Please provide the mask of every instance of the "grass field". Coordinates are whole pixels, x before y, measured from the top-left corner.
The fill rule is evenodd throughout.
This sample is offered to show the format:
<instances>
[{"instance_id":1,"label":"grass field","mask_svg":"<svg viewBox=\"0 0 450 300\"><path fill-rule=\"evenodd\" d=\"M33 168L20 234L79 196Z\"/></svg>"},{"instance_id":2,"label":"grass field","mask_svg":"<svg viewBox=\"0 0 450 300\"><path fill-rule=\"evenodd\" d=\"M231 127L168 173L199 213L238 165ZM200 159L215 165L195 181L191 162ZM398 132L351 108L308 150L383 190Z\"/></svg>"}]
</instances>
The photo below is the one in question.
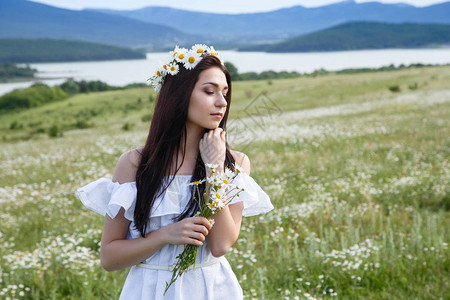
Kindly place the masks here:
<instances>
[{"instance_id":1,"label":"grass field","mask_svg":"<svg viewBox=\"0 0 450 300\"><path fill-rule=\"evenodd\" d=\"M332 74L294 79L238 82L233 85L233 102L228 136L234 149L245 152L252 161L252 176L271 197L275 210L265 215L244 219L239 239L227 256L248 299L449 299L449 281L450 161L450 66L347 75ZM85 209L75 195L76 188L101 177L111 177L116 161L122 152L142 145L146 138L155 95L148 87L75 96L64 101L17 113L0 115L1 140L0 145L0 299L117 299L128 270L106 273L99 264L99 246L103 217ZM62 137L50 138L47 131L53 126L58 127Z\"/></svg>"}]
</instances>

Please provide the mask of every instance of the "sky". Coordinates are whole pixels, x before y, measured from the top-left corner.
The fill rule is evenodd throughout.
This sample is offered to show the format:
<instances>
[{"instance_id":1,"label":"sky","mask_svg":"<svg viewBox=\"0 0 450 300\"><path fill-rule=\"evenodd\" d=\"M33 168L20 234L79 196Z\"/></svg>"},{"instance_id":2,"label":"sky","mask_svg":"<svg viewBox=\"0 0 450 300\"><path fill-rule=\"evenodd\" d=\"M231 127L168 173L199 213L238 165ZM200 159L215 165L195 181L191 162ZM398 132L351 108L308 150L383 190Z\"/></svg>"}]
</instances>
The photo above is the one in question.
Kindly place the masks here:
<instances>
[{"instance_id":1,"label":"sky","mask_svg":"<svg viewBox=\"0 0 450 300\"><path fill-rule=\"evenodd\" d=\"M34 2L38 2L63 8L78 10L88 8L105 8L119 10L131 10L151 6L162 6L188 10L218 13L248 13L269 11L299 5L307 7L315 7L340 2L344 0L283 0L279 1L267 0L230 0L226 1L220 0L215 1L193 0L188 1L184 0L92 0L31 0ZM359 3L375 1L385 3L403 3L421 7L450 1L448 0L354 0Z\"/></svg>"}]
</instances>

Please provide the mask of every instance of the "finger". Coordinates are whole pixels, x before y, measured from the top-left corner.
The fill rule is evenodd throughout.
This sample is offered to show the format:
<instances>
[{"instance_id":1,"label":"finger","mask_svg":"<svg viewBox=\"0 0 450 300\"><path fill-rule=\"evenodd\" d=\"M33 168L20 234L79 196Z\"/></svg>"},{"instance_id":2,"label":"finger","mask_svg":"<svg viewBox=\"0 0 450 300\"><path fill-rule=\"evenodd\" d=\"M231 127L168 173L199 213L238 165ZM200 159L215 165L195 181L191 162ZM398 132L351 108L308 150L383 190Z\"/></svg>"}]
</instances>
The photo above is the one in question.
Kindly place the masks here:
<instances>
[{"instance_id":1,"label":"finger","mask_svg":"<svg viewBox=\"0 0 450 300\"><path fill-rule=\"evenodd\" d=\"M219 136L220 136L223 131L223 129L219 127L214 130L214 135Z\"/></svg>"},{"instance_id":2,"label":"finger","mask_svg":"<svg viewBox=\"0 0 450 300\"><path fill-rule=\"evenodd\" d=\"M195 217L191 218L195 220L193 220L195 224L201 225L205 226L207 230L211 229L211 225L209 221L204 217Z\"/></svg>"},{"instance_id":3,"label":"finger","mask_svg":"<svg viewBox=\"0 0 450 300\"><path fill-rule=\"evenodd\" d=\"M195 239L199 241L204 241L205 239L205 235L201 234L203 233L196 232L192 232L188 235L189 237L190 238Z\"/></svg>"},{"instance_id":4,"label":"finger","mask_svg":"<svg viewBox=\"0 0 450 300\"><path fill-rule=\"evenodd\" d=\"M197 246L202 246L203 244L203 242L199 240L191 238L187 239L184 243L183 241L183 244L191 244Z\"/></svg>"},{"instance_id":5,"label":"finger","mask_svg":"<svg viewBox=\"0 0 450 300\"><path fill-rule=\"evenodd\" d=\"M212 227L212 226L209 220L204 217L202 217L202 225L205 226L208 231L209 233L209 231Z\"/></svg>"},{"instance_id":6,"label":"finger","mask_svg":"<svg viewBox=\"0 0 450 300\"><path fill-rule=\"evenodd\" d=\"M198 233L199 233L205 236L207 236L209 232L209 230L206 226L202 225L194 225L196 226L191 229L195 232Z\"/></svg>"}]
</instances>

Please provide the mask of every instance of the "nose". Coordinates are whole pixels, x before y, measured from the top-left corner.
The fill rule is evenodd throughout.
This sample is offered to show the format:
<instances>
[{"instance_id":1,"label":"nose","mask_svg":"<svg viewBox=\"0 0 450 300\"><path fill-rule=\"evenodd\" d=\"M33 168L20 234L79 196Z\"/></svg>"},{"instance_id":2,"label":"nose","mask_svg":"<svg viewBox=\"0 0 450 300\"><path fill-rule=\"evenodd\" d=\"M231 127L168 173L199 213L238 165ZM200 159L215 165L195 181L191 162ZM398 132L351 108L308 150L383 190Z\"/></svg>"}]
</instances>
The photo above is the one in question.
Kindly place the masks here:
<instances>
[{"instance_id":1,"label":"nose","mask_svg":"<svg viewBox=\"0 0 450 300\"><path fill-rule=\"evenodd\" d=\"M227 105L227 101L223 95L222 93L218 93L218 96L216 102L216 106L221 107L226 107Z\"/></svg>"}]
</instances>

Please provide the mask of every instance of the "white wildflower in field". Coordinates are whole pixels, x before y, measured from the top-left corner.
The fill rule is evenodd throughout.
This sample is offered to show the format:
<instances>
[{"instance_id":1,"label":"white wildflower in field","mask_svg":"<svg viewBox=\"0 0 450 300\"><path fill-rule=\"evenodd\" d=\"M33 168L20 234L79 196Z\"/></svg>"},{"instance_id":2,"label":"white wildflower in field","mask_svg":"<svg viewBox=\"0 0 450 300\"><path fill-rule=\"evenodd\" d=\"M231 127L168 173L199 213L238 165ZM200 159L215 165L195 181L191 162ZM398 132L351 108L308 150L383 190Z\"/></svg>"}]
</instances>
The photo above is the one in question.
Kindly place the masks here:
<instances>
[{"instance_id":1,"label":"white wildflower in field","mask_svg":"<svg viewBox=\"0 0 450 300\"><path fill-rule=\"evenodd\" d=\"M28 269L45 270L53 265L58 264L64 265L75 273L81 274L84 269L91 269L99 265L98 253L90 248L80 245L85 241L90 242L93 238L97 238L100 234L100 230L89 230L85 233L75 234L71 235L65 234L63 236L49 237L45 238L38 244L36 249L32 252L14 251L12 254L6 255L3 258L9 268L13 271L19 269Z\"/></svg>"},{"instance_id":2,"label":"white wildflower in field","mask_svg":"<svg viewBox=\"0 0 450 300\"><path fill-rule=\"evenodd\" d=\"M320 252L316 254L324 258L323 263L325 264L329 264L334 267L340 268L344 272L351 272L360 268L367 259L371 258L371 256L377 253L381 249L372 240L368 239L359 244L356 244L346 249L339 251L334 249L331 253L324 254ZM369 264L372 266L374 264Z\"/></svg>"}]
</instances>

